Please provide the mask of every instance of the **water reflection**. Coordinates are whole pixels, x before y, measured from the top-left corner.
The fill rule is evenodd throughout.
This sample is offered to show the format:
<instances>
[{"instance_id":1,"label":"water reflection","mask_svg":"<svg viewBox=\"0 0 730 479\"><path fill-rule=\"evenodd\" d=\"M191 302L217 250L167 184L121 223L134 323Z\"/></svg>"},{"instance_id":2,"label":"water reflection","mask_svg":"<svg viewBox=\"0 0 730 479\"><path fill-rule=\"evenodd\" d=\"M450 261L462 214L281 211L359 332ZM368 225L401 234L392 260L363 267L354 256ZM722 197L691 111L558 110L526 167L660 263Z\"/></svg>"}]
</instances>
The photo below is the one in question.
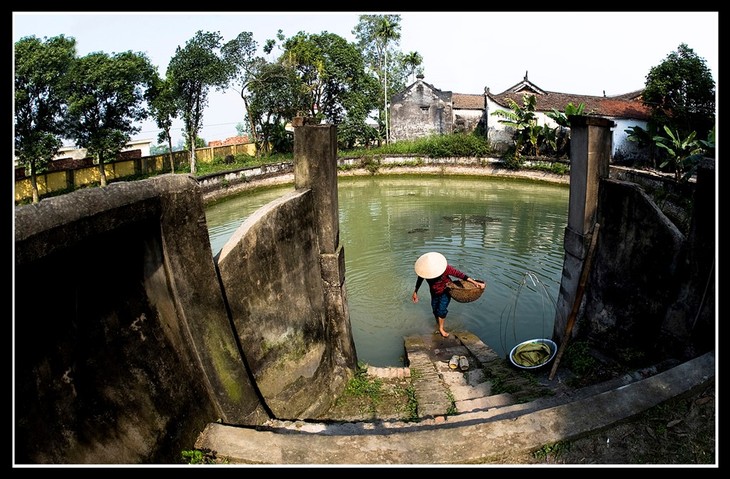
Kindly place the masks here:
<instances>
[{"instance_id":1,"label":"water reflection","mask_svg":"<svg viewBox=\"0 0 730 479\"><path fill-rule=\"evenodd\" d=\"M457 268L488 283L487 289L480 299L472 303L451 303L446 323L446 330L468 329L503 356L516 344L529 338L551 337L563 258L563 237L567 219L569 190L567 186L501 178L398 175L394 176L343 177L339 178L340 239L345 251L347 298L358 359L375 366L402 366L403 336L436 331L427 290L421 287L421 301L415 305L410 300L416 279L413 264L420 255L429 251L440 251ZM288 185L247 192L206 207L206 214L214 255L218 252L246 217L268 202L293 189Z\"/></svg>"}]
</instances>

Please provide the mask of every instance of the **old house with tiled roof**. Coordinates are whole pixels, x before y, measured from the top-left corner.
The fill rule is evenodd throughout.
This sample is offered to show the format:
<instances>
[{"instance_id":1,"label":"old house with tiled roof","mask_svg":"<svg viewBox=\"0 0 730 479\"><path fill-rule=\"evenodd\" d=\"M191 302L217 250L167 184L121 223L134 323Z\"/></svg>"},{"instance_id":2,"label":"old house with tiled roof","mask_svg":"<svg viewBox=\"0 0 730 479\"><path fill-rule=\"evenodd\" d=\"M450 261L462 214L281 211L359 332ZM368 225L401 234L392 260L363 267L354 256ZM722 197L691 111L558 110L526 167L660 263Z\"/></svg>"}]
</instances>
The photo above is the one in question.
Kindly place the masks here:
<instances>
[{"instance_id":1,"label":"old house with tiled roof","mask_svg":"<svg viewBox=\"0 0 730 479\"><path fill-rule=\"evenodd\" d=\"M523 106L523 95L531 94L536 96L536 114L539 124L557 125L546 115L554 109L563 112L569 102L576 106L585 104L585 114L603 117L612 120L615 124L613 131L613 156L625 159L637 154L636 144L628 141L625 130L632 126L646 128L650 112L641 101L641 90L615 96L592 96L546 91L529 81L526 73L523 80L499 94L492 94L488 87L483 94L463 94L440 90L423 80L423 76L419 75L414 83L390 99L390 139L394 141L422 138L431 135L474 131L481 125L482 131L486 131L491 142L495 149L503 151L512 143L512 129L500 122L500 118L491 114L498 109L510 111L509 100L514 100L518 105Z\"/></svg>"}]
</instances>

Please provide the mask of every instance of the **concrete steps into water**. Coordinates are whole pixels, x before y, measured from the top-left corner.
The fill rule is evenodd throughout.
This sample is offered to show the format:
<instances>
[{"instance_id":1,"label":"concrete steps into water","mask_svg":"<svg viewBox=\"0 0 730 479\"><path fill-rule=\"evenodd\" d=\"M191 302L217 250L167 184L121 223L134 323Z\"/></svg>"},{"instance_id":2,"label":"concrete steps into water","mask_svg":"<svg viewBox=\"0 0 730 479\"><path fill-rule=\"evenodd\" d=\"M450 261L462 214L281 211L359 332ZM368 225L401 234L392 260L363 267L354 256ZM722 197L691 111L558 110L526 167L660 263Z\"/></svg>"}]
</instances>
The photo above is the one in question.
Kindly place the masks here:
<instances>
[{"instance_id":1,"label":"concrete steps into water","mask_svg":"<svg viewBox=\"0 0 730 479\"><path fill-rule=\"evenodd\" d=\"M393 420L344 422L272 421L261 427L239 427L210 423L199 436L195 448L212 450L232 463L251 464L461 464L498 463L505 450L531 452L545 445L574 438L624 420L660 403L714 381L715 359L712 352L665 370L650 368L580 389L572 389L566 385L566 371L559 369L552 381L548 380L549 368L526 376L524 371L516 370L477 337L469 332L452 332L449 339L436 335L405 337L407 368L374 368L367 373L385 377L411 376L418 405L418 421ZM469 365L465 371L449 368L449 359L454 355L467 357Z\"/></svg>"}]
</instances>

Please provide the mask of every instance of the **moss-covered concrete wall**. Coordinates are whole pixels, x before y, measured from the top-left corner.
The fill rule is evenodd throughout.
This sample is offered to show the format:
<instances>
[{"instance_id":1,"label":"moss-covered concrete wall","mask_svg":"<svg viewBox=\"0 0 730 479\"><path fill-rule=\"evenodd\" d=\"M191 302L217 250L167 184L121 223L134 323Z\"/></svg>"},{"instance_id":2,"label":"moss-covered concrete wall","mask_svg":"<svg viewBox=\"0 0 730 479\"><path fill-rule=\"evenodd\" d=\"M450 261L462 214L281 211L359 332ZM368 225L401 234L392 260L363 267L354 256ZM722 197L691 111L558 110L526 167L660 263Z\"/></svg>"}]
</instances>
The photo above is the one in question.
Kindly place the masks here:
<instances>
[{"instance_id":1,"label":"moss-covered concrete wall","mask_svg":"<svg viewBox=\"0 0 730 479\"><path fill-rule=\"evenodd\" d=\"M239 348L233 336L212 259L201 196L196 180L188 175L167 175L148 180L122 183L80 191L15 208L15 356L15 460L19 463L149 463L174 461L186 445L192 445L198 432L210 421L237 422L263 421L267 417L244 367Z\"/></svg>"}]
</instances>

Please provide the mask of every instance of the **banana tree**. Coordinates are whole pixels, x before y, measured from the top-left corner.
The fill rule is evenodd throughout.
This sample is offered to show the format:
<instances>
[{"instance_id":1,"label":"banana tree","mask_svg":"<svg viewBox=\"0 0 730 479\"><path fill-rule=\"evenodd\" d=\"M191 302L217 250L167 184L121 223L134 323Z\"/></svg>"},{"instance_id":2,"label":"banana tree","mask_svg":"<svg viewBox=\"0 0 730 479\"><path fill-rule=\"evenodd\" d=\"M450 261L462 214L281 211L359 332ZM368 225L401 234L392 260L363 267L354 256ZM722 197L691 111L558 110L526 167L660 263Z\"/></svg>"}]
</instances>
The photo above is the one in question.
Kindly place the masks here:
<instances>
[{"instance_id":1,"label":"banana tree","mask_svg":"<svg viewBox=\"0 0 730 479\"><path fill-rule=\"evenodd\" d=\"M682 161L684 171L683 180L689 179L696 171L700 161L705 157L714 157L715 153L715 129L714 126L708 133L707 140L698 140L698 151L690 155Z\"/></svg>"},{"instance_id":2,"label":"banana tree","mask_svg":"<svg viewBox=\"0 0 730 479\"><path fill-rule=\"evenodd\" d=\"M660 168L664 168L668 166L674 171L675 178L678 182L683 179L688 179L688 175L684 175L685 171L690 165L691 158L697 158L693 155L699 155L703 150L701 143L695 139L696 135L696 131L691 131L683 140L678 130L673 132L666 124L663 128L667 136L658 135L654 137L655 144L666 151L667 155L667 159L660 164ZM692 175L690 170L689 175Z\"/></svg>"},{"instance_id":3,"label":"banana tree","mask_svg":"<svg viewBox=\"0 0 730 479\"><path fill-rule=\"evenodd\" d=\"M559 157L560 156L567 153L569 149L570 135L570 124L569 117L573 115L583 115L585 110L585 104L581 103L577 106L570 102L564 107L564 112L554 109L546 114L550 118L556 122L558 126L555 130L555 140L553 147Z\"/></svg>"},{"instance_id":4,"label":"banana tree","mask_svg":"<svg viewBox=\"0 0 730 479\"><path fill-rule=\"evenodd\" d=\"M510 99L507 100L510 110L495 110L491 115L503 118L497 121L501 123L514 128L515 132L513 139L515 146L515 154L519 155L526 144L532 144L531 137L534 128L537 124L537 118L535 114L536 106L536 99L534 95L525 94L523 97L523 106L519 106L514 100Z\"/></svg>"},{"instance_id":5,"label":"banana tree","mask_svg":"<svg viewBox=\"0 0 730 479\"><path fill-rule=\"evenodd\" d=\"M547 112L547 116L555 121L560 127L565 128L570 128L569 116L574 115L583 115L585 108L585 104L581 103L576 106L571 102L566 105L564 113L554 108L551 112Z\"/></svg>"},{"instance_id":6,"label":"banana tree","mask_svg":"<svg viewBox=\"0 0 730 479\"><path fill-rule=\"evenodd\" d=\"M657 134L657 127L653 122L649 122L646 129L636 125L624 130L627 135L627 140L636 143L638 147L647 149L650 162L653 168L657 169L657 158L656 145L654 138Z\"/></svg>"}]
</instances>

